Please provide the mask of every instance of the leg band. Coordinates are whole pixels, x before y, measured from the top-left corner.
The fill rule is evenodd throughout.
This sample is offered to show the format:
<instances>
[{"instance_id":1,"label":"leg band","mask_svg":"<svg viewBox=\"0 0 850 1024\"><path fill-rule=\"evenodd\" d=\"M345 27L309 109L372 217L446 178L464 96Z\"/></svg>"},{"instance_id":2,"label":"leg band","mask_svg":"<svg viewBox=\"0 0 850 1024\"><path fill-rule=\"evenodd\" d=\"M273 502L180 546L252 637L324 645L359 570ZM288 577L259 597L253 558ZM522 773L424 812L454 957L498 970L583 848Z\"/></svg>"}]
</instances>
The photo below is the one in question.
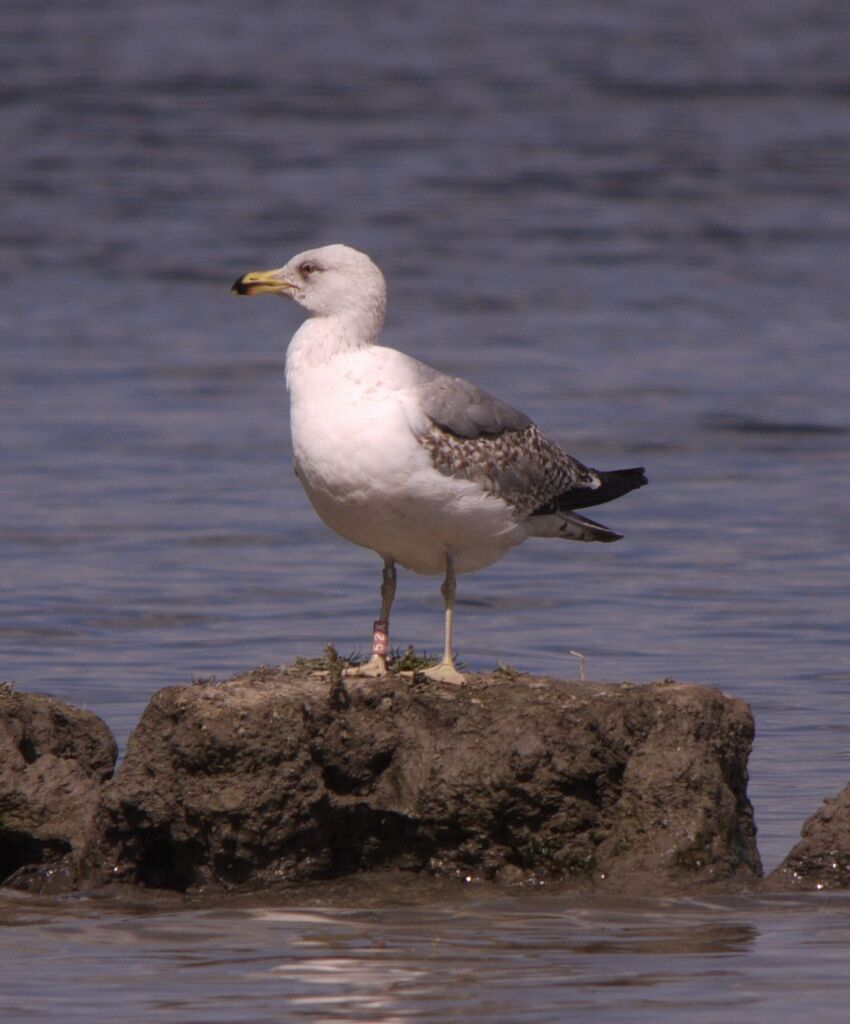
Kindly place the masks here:
<instances>
[{"instance_id":1,"label":"leg band","mask_svg":"<svg viewBox=\"0 0 850 1024\"><path fill-rule=\"evenodd\" d=\"M389 637L388 635L389 625L388 621L376 620L373 624L372 655L374 657L386 658L389 647Z\"/></svg>"}]
</instances>

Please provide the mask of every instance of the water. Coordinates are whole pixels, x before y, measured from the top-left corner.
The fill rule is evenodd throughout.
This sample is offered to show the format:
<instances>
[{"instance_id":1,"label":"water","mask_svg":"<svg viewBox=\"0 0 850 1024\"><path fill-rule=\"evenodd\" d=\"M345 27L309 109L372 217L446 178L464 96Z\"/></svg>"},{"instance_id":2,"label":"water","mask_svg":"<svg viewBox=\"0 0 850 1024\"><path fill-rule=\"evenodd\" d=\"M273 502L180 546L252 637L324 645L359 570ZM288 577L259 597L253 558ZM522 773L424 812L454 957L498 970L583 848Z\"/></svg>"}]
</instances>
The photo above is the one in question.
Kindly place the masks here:
<instances>
[{"instance_id":1,"label":"water","mask_svg":"<svg viewBox=\"0 0 850 1024\"><path fill-rule=\"evenodd\" d=\"M832 1024L846 1021L846 963L850 930L847 898L794 897L703 901L567 899L544 892L482 897L474 892L438 891L425 900L382 889L380 907L362 891L336 895L332 905L316 904L308 891L300 906L226 907L134 913L107 907L42 905L31 899L8 900L0 997L4 1021L114 1021L116 1008L131 1021L254 1022L356 1022L390 1024L404 1020L458 1023L472 1019L523 1022L594 1020L619 1024L661 1020L706 1024L814 1019Z\"/></svg>"},{"instance_id":2,"label":"water","mask_svg":"<svg viewBox=\"0 0 850 1024\"><path fill-rule=\"evenodd\" d=\"M614 547L530 543L488 571L461 579L457 642L467 665L488 669L498 659L535 671L573 676L577 648L595 678L646 680L667 676L718 686L752 703L758 728L750 781L765 865L772 868L795 842L802 820L850 778L848 315L850 311L850 24L840 1L718 4L500 3L349 5L337 0L297 4L169 1L3 5L0 178L2 516L0 520L0 675L98 711L122 743L158 687L314 654L330 639L344 652L365 646L377 605L379 560L334 538L316 521L291 472L281 365L298 312L276 300L234 301L228 284L245 270L278 265L298 249L340 239L370 251L390 279L389 343L479 383L524 409L576 456L603 467L645 463L652 485L598 516L627 537ZM43 902L11 894L0 898L3 1020L98 1019L212 1021L309 1020L478 1019L552 1021L567 1007L598 1020L842 1021L846 904L839 898L609 904L546 894L431 893L428 897L319 896L314 921L291 907L172 908L150 913L82 900ZM441 639L438 582L402 575L393 623L394 642L435 650Z\"/></svg>"}]
</instances>

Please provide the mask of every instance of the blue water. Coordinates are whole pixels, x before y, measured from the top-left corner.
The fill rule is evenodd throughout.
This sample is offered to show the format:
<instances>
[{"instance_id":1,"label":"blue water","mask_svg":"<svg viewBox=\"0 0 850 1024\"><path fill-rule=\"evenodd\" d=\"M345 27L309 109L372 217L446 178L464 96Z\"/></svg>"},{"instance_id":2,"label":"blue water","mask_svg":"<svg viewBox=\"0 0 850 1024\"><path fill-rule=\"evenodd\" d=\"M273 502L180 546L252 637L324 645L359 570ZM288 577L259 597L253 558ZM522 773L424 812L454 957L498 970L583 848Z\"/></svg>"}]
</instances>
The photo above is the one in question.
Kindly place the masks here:
<instances>
[{"instance_id":1,"label":"blue water","mask_svg":"<svg viewBox=\"0 0 850 1024\"><path fill-rule=\"evenodd\" d=\"M316 520L291 471L282 359L298 310L276 300L234 301L232 279L317 244L342 240L371 252L390 281L386 342L478 383L525 410L572 453L601 468L645 463L652 485L599 512L626 540L610 547L531 542L488 571L461 578L456 641L465 664L575 675L578 649L595 679L646 681L667 676L717 686L750 702L758 724L750 784L765 865L772 868L795 842L802 820L850 779L850 473L850 354L850 24L840 0L702 5L483 2L378 4L99 0L88 4L5 4L1 44L0 301L0 676L96 710L123 742L158 687L316 654L330 640L344 653L366 647L378 603L379 559L334 537ZM4 969L0 990L4 1020L57 1020L59 998L63 1020L107 1019L117 1005L128 1021L279 1020L242 963L259 958L292 1020L472 1019L551 1021L565 1005L602 1020L767 1021L844 1020L830 993L841 986L844 904L833 901L748 900L732 906L638 903L619 908L515 896L442 896L407 911L394 896L379 908L321 906L317 956L352 958L349 924L391 936L368 953L369 974L331 972L335 1003L310 1002L311 984L269 967L309 942L297 916L270 932L261 910L178 911L164 923L93 904L0 900L3 958L26 955L28 982ZM435 651L442 637L438 582L403 574L393 614L393 642ZM746 938L680 953L678 921L699 934L720 917ZM397 990L385 1009L362 1009L354 994ZM146 1002L167 961L171 1002ZM189 960L170 961L173 927ZM610 936L657 935L646 947ZM209 943L214 967L197 965Z\"/></svg>"}]
</instances>

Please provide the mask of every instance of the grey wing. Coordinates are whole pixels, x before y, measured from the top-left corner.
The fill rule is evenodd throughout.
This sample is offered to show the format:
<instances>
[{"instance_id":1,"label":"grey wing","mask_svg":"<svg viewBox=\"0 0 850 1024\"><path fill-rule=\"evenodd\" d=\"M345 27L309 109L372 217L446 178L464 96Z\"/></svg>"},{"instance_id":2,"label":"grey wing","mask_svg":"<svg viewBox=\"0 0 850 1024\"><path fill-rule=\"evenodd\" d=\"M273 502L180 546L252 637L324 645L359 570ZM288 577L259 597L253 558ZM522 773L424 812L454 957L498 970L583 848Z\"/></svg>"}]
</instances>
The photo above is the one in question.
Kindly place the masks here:
<instances>
[{"instance_id":1,"label":"grey wing","mask_svg":"<svg viewBox=\"0 0 850 1024\"><path fill-rule=\"evenodd\" d=\"M532 425L530 418L468 381L440 373L420 363L419 391L423 410L433 422L456 437L474 440L484 436L497 436L506 431L520 431Z\"/></svg>"},{"instance_id":2,"label":"grey wing","mask_svg":"<svg viewBox=\"0 0 850 1024\"><path fill-rule=\"evenodd\" d=\"M429 453L436 468L446 475L467 479L478 483L486 493L501 497L521 516L530 515L554 502L566 492L590 494L602 485L599 475L564 452L544 435L529 417L467 381L446 376L423 366L423 378L420 385L420 401L429 425L418 440Z\"/></svg>"}]
</instances>

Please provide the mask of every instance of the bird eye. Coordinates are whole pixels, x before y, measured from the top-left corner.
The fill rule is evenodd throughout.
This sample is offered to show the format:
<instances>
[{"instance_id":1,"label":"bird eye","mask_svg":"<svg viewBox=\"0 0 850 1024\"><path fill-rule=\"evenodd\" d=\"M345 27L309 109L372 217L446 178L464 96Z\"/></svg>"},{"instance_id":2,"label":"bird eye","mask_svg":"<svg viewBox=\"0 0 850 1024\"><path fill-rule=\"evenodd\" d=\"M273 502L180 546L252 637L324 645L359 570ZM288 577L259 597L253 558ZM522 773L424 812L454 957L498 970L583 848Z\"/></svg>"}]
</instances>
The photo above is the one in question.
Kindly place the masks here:
<instances>
[{"instance_id":1,"label":"bird eye","mask_svg":"<svg viewBox=\"0 0 850 1024\"><path fill-rule=\"evenodd\" d=\"M310 262L305 262L300 265L299 270L302 276L307 277L316 271L317 268L315 264Z\"/></svg>"}]
</instances>

